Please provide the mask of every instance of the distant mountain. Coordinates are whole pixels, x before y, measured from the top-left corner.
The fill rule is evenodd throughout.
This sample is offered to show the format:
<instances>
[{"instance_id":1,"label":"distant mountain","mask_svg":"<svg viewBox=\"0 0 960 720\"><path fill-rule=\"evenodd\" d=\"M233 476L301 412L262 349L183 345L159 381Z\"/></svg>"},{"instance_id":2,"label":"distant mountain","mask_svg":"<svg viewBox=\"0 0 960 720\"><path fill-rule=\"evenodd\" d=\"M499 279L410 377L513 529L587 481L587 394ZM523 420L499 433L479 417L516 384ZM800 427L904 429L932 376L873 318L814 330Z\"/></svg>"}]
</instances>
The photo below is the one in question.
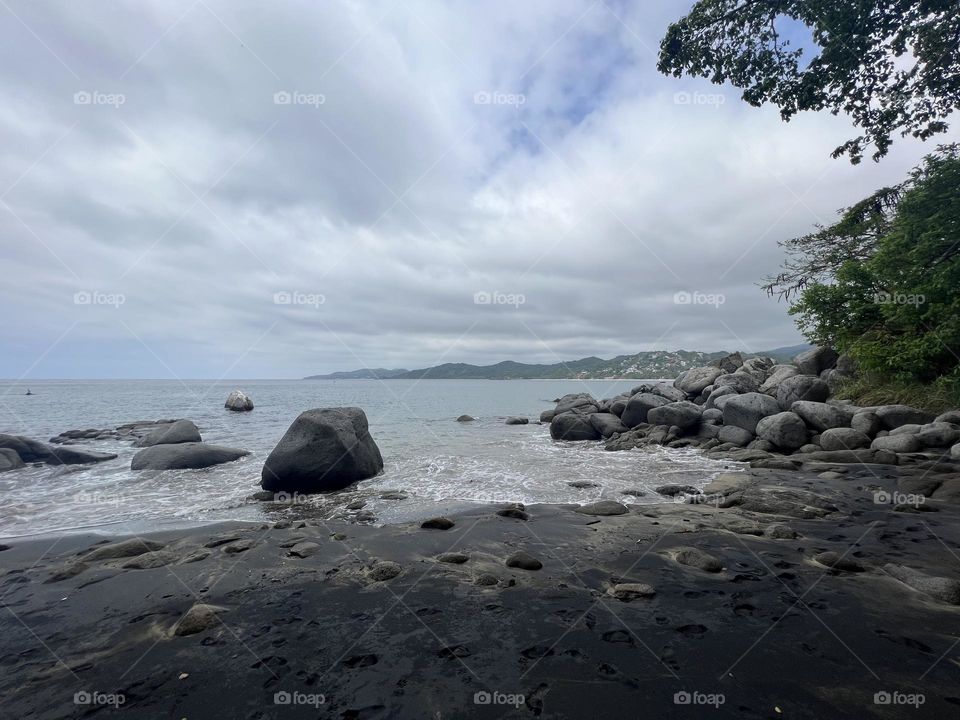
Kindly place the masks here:
<instances>
[{"instance_id":1,"label":"distant mountain","mask_svg":"<svg viewBox=\"0 0 960 720\"><path fill-rule=\"evenodd\" d=\"M414 370L363 369L354 371L310 376L304 379L495 379L499 380L518 379L614 379L619 378L642 379L673 378L690 368L704 365L727 354L721 352L678 351L650 351L616 357L609 360L593 357L551 364L531 364L507 361L485 366L457 363L447 363L436 366ZM745 358L760 355L787 361L810 345L796 345L759 353L745 354Z\"/></svg>"}]
</instances>

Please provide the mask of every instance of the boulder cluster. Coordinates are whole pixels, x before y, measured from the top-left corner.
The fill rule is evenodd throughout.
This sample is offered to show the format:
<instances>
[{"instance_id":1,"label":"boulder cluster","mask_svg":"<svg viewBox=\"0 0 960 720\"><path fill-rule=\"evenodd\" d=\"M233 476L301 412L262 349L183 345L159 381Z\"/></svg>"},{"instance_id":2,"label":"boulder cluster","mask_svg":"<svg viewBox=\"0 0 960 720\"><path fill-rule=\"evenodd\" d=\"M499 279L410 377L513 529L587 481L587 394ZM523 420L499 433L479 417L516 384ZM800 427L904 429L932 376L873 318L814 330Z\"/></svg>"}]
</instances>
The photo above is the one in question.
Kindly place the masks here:
<instances>
[{"instance_id":1,"label":"boulder cluster","mask_svg":"<svg viewBox=\"0 0 960 720\"><path fill-rule=\"evenodd\" d=\"M730 354L706 366L689 369L673 381L639 385L626 394L598 401L588 394L569 394L559 399L555 408L541 413L541 422L549 422L551 435L556 440L604 440L609 451L654 444L672 447L697 447L729 459L788 469L797 461L862 462L897 464L912 454L941 449L960 459L960 410L936 416L905 404L861 407L831 397L840 381L853 375L854 368L846 358L827 347L815 347L796 356L792 363L778 364L771 358L759 357L744 359L740 353Z\"/></svg>"}]
</instances>

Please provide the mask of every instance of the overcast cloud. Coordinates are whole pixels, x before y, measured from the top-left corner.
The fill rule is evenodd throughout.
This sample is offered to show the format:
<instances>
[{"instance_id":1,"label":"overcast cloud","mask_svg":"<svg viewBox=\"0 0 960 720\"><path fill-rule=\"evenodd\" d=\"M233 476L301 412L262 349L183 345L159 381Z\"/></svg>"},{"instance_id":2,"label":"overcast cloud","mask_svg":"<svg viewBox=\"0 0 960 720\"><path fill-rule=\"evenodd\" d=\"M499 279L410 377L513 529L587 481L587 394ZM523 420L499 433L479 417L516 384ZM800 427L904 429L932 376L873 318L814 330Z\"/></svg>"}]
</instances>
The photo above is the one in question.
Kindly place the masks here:
<instances>
[{"instance_id":1,"label":"overcast cloud","mask_svg":"<svg viewBox=\"0 0 960 720\"><path fill-rule=\"evenodd\" d=\"M777 241L800 234L881 185L897 182L930 146L902 140L880 165L830 159L830 150L852 134L847 120L820 113L783 124L774 109L749 108L732 89L657 74L655 52L663 32L691 3L554 0L515 2L111 2L83 3L6 1L1 20L0 209L3 266L0 377L289 377L369 366L418 368L446 361L486 363L506 359L541 362L652 349L761 350L802 341L782 303L766 298L756 284L781 263ZM676 292L723 296L722 305L676 303Z\"/></svg>"}]
</instances>

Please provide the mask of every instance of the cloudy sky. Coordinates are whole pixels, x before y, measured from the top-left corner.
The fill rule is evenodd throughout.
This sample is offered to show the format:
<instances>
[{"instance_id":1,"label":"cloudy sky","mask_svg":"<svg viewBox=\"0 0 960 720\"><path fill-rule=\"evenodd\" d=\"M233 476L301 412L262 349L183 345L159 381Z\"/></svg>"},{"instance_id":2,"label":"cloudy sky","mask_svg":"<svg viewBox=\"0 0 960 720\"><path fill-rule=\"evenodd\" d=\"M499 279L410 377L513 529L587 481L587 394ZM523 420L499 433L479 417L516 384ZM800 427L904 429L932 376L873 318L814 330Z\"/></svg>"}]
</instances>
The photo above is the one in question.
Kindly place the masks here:
<instances>
[{"instance_id":1,"label":"cloudy sky","mask_svg":"<svg viewBox=\"0 0 960 720\"><path fill-rule=\"evenodd\" d=\"M0 222L2 226L0 377L280 378L368 366L415 368L450 361L486 363L507 359L537 362L656 349L761 350L802 341L781 303L765 297L756 284L781 263L776 241L803 233L878 186L898 181L929 147L901 140L881 165L830 159L829 152L852 133L846 120L820 113L782 124L774 108L751 109L729 88L656 73L658 38L692 3L612 0L278 2L179 0L82 3L4 0L0 13L0 140Z\"/></svg>"}]
</instances>

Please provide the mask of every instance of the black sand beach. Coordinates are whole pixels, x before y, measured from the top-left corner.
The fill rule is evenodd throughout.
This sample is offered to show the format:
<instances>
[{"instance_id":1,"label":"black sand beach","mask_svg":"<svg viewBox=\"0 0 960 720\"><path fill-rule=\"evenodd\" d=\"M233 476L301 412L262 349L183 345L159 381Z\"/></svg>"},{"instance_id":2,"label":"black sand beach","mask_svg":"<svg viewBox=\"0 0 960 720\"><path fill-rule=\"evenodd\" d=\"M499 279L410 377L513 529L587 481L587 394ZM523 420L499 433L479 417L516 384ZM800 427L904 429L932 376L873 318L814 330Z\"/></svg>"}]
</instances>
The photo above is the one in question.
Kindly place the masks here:
<instances>
[{"instance_id":1,"label":"black sand beach","mask_svg":"<svg viewBox=\"0 0 960 720\"><path fill-rule=\"evenodd\" d=\"M960 712L960 609L892 578L889 563L948 578L960 571L959 476L888 466L836 466L837 474L757 470L719 477L702 503L637 506L617 516L591 516L567 506L528 506L526 519L497 515L498 506L479 507L455 517L448 530L325 523L306 518L269 525L222 525L143 536L139 549L87 535L16 543L0 553L3 582L0 692L5 717L25 718L490 718L511 717L776 718L956 718ZM675 560L682 548L696 548L719 560L722 570L688 552L704 570ZM539 571L506 566L505 560L520 551L543 563ZM110 559L83 558L104 545L133 555ZM930 495L895 510L896 493ZM654 589L622 588L613 595L617 583L643 583ZM208 614L190 609L198 603L219 608Z\"/></svg>"}]
</instances>

